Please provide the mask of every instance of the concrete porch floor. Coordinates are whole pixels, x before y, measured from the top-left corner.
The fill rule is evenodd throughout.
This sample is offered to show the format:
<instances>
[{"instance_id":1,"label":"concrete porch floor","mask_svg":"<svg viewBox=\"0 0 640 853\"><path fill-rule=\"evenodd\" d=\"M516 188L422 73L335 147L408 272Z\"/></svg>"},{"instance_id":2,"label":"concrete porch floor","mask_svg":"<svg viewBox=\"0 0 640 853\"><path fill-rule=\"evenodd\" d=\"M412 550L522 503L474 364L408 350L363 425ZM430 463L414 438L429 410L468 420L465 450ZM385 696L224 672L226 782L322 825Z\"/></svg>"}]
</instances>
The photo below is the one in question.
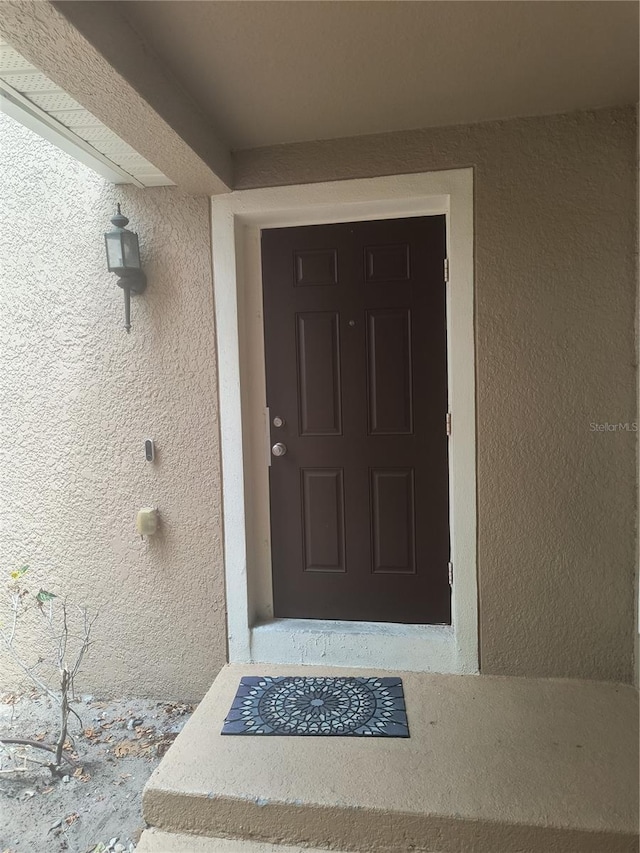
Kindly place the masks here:
<instances>
[{"instance_id":1,"label":"concrete porch floor","mask_svg":"<svg viewBox=\"0 0 640 853\"><path fill-rule=\"evenodd\" d=\"M350 851L428 851L434 853L613 853L638 850L638 697L633 687L599 682L386 672L297 666L233 665L224 668L199 707L148 782L144 794L144 816L153 829L144 833L139 850L160 853L265 853L276 849L293 853L301 847ZM411 736L408 740L377 738L220 736L220 731L242 675L399 675L403 678Z\"/></svg>"}]
</instances>

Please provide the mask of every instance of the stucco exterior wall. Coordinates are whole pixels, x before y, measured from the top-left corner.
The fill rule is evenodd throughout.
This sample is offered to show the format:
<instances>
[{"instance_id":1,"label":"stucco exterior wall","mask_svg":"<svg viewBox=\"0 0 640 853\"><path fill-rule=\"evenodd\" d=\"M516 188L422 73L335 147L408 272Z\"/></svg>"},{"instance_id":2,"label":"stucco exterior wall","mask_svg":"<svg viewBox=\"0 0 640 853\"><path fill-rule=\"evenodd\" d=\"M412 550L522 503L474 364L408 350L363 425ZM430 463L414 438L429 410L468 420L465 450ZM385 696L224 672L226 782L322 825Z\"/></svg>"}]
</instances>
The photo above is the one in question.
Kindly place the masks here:
<instances>
[{"instance_id":1,"label":"stucco exterior wall","mask_svg":"<svg viewBox=\"0 0 640 853\"><path fill-rule=\"evenodd\" d=\"M0 241L0 568L4 571L29 562L35 585L54 586L100 610L96 645L80 685L86 692L200 698L226 658L215 356L207 201L167 188L148 190L114 187L18 125L0 116L0 197L4 212ZM636 151L634 110L620 109L272 148L235 155L236 186L242 188L473 166L475 171L476 313L480 630L482 672L631 681L632 677L636 498L634 433L593 431L590 423L634 422L636 410L634 327L635 307ZM122 294L105 268L102 234L118 199L139 235L150 287L132 302L132 334L124 332ZM163 526L158 538L142 542L133 529L136 510L145 504L159 507ZM156 439L158 458L153 466L144 461L143 440ZM0 672L0 688L12 686L13 674Z\"/></svg>"},{"instance_id":2,"label":"stucco exterior wall","mask_svg":"<svg viewBox=\"0 0 640 853\"><path fill-rule=\"evenodd\" d=\"M96 639L79 686L92 694L128 694L200 699L226 658L222 560L214 319L212 296L208 199L190 197L173 188L141 189L114 186L21 126L0 114L0 196L3 212L0 245L0 570L3 575L23 563L30 564L30 588L51 587L100 612ZM103 236L118 200L139 236L149 289L132 300L132 332L124 332L123 294L106 268ZM162 530L156 538L142 541L133 527L137 509L148 504L159 508ZM0 690L16 683L0 651ZM151 465L144 460L144 439L156 440L157 461Z\"/></svg>"},{"instance_id":3,"label":"stucco exterior wall","mask_svg":"<svg viewBox=\"0 0 640 853\"><path fill-rule=\"evenodd\" d=\"M635 488L635 432L593 431L589 425L636 421L635 350L634 346L636 219L636 116L633 107L284 146L241 152L235 155L236 188L252 188L474 166L475 203L478 520L478 554L481 666L483 673L633 680L636 495Z\"/></svg>"}]
</instances>

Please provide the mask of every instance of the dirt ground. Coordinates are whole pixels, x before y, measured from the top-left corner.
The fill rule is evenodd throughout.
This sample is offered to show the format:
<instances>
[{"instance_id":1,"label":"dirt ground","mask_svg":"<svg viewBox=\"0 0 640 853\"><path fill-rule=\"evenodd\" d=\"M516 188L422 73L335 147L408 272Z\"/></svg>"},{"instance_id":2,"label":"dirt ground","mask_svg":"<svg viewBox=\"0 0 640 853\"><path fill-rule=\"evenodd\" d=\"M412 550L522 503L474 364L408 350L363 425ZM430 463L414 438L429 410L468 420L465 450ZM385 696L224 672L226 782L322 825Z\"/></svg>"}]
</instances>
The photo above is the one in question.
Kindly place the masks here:
<instances>
[{"instance_id":1,"label":"dirt ground","mask_svg":"<svg viewBox=\"0 0 640 853\"><path fill-rule=\"evenodd\" d=\"M44 764L50 760L48 752L29 746L2 745L2 738L26 738L49 744L55 743L58 709L47 697L5 695L0 698L0 853L129 853L134 850L144 826L141 807L141 795L144 784L193 711L193 706L133 699L108 702L95 701L89 696L78 699L72 706L82 720L82 727L75 717L70 726L71 741L66 754L75 762L63 779L54 779Z\"/></svg>"}]
</instances>

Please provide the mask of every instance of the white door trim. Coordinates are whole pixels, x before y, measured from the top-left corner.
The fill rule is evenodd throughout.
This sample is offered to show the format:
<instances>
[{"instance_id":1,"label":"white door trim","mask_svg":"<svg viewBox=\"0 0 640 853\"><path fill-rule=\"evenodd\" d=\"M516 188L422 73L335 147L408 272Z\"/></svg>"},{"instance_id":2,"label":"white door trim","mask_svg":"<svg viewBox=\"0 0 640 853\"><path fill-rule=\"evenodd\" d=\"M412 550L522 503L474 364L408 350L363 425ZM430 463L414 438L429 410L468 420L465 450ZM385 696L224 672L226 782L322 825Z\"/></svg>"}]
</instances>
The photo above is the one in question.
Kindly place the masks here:
<instances>
[{"instance_id":1,"label":"white door trim","mask_svg":"<svg viewBox=\"0 0 640 853\"><path fill-rule=\"evenodd\" d=\"M455 170L233 192L212 198L212 245L218 357L223 494L224 546L229 658L231 662L299 663L466 673L478 671L478 640L476 546L476 475L473 252L473 169ZM408 625L307 620L273 619L269 531L268 459L260 256L260 228L437 214L446 214L450 284L447 292L449 399L453 428L450 443L450 497L452 560L454 567L451 626Z\"/></svg>"}]
</instances>

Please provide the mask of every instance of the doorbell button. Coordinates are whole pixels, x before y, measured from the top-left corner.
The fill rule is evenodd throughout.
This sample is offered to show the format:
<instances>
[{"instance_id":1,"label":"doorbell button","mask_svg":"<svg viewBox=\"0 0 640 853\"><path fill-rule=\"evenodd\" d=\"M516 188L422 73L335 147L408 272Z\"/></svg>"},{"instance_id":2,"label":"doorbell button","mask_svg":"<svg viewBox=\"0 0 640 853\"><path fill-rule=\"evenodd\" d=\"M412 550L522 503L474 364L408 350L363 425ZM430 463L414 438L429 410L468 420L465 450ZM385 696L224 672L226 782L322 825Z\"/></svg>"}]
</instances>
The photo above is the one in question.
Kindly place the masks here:
<instances>
[{"instance_id":1,"label":"doorbell button","mask_svg":"<svg viewBox=\"0 0 640 853\"><path fill-rule=\"evenodd\" d=\"M155 458L155 449L154 440L148 438L145 442L145 457L148 462L153 462Z\"/></svg>"}]
</instances>

